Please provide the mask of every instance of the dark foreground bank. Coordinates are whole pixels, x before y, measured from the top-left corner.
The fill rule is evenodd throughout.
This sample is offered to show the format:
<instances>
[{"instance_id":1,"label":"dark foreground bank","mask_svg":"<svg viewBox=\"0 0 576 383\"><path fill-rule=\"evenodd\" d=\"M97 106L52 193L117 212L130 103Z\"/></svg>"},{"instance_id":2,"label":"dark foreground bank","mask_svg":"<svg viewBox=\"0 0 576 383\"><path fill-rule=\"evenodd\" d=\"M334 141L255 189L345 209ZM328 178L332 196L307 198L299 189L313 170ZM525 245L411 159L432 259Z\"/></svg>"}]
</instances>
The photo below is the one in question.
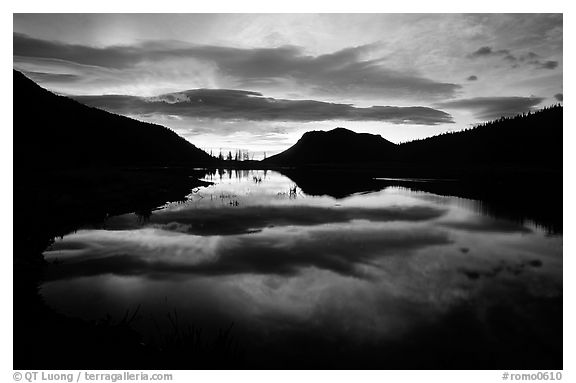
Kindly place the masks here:
<instances>
[{"instance_id":1,"label":"dark foreground bank","mask_svg":"<svg viewBox=\"0 0 576 383\"><path fill-rule=\"evenodd\" d=\"M205 363L221 361L224 354L220 349L228 350L228 332L224 332L209 340L219 357L211 355L212 350L205 350L193 333L166 335L162 345L143 346L139 335L129 325L137 316L138 312L128 312L124 318L103 318L97 323L91 323L62 315L47 307L38 294L38 288L47 265L42 255L43 251L51 245L56 237L60 237L88 224L95 225L114 215L135 212L144 219L156 208L170 201L184 200L188 194L208 183L199 180L201 173L190 169L138 168L71 168L56 170L36 170L32 169L16 172L14 186L14 349L14 369L108 368L145 368L155 360L172 360L174 355L168 357L157 354L166 349L179 350L181 344L198 348ZM176 355L188 355L185 351Z\"/></svg>"}]
</instances>

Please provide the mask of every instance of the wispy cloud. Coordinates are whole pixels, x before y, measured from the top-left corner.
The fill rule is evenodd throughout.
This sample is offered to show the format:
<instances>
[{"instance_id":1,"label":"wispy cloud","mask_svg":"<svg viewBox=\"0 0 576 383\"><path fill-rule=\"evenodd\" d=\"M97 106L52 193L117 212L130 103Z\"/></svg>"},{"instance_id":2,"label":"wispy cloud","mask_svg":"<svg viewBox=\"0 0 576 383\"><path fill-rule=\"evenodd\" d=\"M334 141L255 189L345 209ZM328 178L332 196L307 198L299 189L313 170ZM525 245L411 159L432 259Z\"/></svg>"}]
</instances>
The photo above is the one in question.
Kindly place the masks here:
<instances>
[{"instance_id":1,"label":"wispy cloud","mask_svg":"<svg viewBox=\"0 0 576 383\"><path fill-rule=\"evenodd\" d=\"M303 48L295 46L284 46L273 48L240 48L210 45L197 45L176 41L149 41L127 46L94 47L43 40L15 33L13 38L14 54L22 61L29 59L48 59L121 71L136 68L145 63L164 62L174 60L188 59L210 65L234 87L243 88L257 85L259 89L282 86L305 87L312 95L332 95L337 94L358 97L393 96L411 99L439 99L454 96L461 86L457 84L437 81L419 75L415 73L386 67L386 57L371 58L370 54L377 48L378 44L370 44L346 48L329 54L315 55L306 54ZM195 65L191 61L186 65Z\"/></svg>"},{"instance_id":2,"label":"wispy cloud","mask_svg":"<svg viewBox=\"0 0 576 383\"><path fill-rule=\"evenodd\" d=\"M44 83L62 83L75 82L79 80L79 76L74 74L64 73L51 73L28 71L24 71L25 74L33 80L37 82Z\"/></svg>"}]
</instances>

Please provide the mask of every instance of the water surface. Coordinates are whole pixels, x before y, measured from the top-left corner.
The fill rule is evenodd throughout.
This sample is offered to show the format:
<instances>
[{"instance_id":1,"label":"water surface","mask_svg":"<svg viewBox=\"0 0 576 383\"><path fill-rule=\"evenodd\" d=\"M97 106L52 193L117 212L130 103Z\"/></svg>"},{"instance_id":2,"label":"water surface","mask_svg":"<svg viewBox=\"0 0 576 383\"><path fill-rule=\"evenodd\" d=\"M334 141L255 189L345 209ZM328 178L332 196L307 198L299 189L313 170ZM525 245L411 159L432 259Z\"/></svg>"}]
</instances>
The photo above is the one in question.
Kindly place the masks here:
<instances>
[{"instance_id":1,"label":"water surface","mask_svg":"<svg viewBox=\"0 0 576 383\"><path fill-rule=\"evenodd\" d=\"M202 331L206 339L229 328L246 366L270 368L278 367L461 368L479 368L506 365L506 360L546 360L561 355L562 236L552 235L536 224L486 215L481 202L391 186L338 198L306 194L290 179L276 172L243 170L206 175L212 186L193 190L186 201L166 205L148 214L128 214L111 218L98 227L86 227L60 239L44 255L52 264L40 292L50 306L65 314L95 321L105 317L122 318L127 311L139 311L133 325L144 334L145 342L157 342L176 326L191 326Z\"/></svg>"}]
</instances>

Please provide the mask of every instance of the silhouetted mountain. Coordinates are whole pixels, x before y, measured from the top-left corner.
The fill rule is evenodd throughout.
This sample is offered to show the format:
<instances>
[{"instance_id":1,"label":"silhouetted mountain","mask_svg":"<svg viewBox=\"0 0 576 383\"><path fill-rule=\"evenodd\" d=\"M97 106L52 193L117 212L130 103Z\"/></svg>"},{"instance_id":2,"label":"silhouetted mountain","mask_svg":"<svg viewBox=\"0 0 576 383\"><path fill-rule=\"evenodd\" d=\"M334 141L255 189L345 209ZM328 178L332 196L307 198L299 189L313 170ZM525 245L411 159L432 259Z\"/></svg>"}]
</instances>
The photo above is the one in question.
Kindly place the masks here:
<instances>
[{"instance_id":1,"label":"silhouetted mountain","mask_svg":"<svg viewBox=\"0 0 576 383\"><path fill-rule=\"evenodd\" d=\"M283 152L264 160L264 163L285 166L320 165L345 165L362 163L363 167L386 167L391 170L426 169L427 175L432 176L429 169L441 171L451 168L465 169L490 168L505 166L517 169L547 169L558 170L562 169L562 106L558 105L511 118L502 118L463 131L453 132L396 145L378 135L360 134L341 128L326 132L314 131L305 133L297 143Z\"/></svg>"},{"instance_id":2,"label":"silhouetted mountain","mask_svg":"<svg viewBox=\"0 0 576 383\"><path fill-rule=\"evenodd\" d=\"M52 168L98 166L152 166L205 164L214 161L211 157L169 129L158 125L142 122L94 108L86 106L66 97L56 95L42 88L18 71L13 71L14 137L14 166L28 168Z\"/></svg>"},{"instance_id":3,"label":"silhouetted mountain","mask_svg":"<svg viewBox=\"0 0 576 383\"><path fill-rule=\"evenodd\" d=\"M306 132L297 143L285 151L263 160L267 163L281 165L339 164L341 163L378 162L392 159L397 149L396 145L386 140L379 135L363 133L358 133L342 128L337 128L330 131L316 131Z\"/></svg>"}]
</instances>

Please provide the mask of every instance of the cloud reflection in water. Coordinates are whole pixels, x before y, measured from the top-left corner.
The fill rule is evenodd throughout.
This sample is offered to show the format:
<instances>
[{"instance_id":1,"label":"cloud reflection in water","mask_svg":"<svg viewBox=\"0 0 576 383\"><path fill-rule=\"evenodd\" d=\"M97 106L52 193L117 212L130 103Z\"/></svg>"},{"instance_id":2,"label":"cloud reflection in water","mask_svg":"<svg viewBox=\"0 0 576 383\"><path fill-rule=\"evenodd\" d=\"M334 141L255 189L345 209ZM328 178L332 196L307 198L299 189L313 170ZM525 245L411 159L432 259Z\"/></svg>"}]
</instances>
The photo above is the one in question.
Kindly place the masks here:
<instances>
[{"instance_id":1,"label":"cloud reflection in water","mask_svg":"<svg viewBox=\"0 0 576 383\"><path fill-rule=\"evenodd\" d=\"M243 204L238 207L224 206L206 197L189 204L170 206L156 212L143 224L133 215L116 216L97 229L81 230L65 237L44 254L49 262L57 259L62 262L51 266L41 293L52 306L76 315L97 319L108 313L120 315L128 308L141 304L144 315L157 318L176 308L182 320L208 330L221 328L233 323L243 345L267 365L299 358L303 349L308 350L307 359L329 363L354 356L358 365L382 365L378 355L386 354L392 366L413 366L399 355L420 354L420 363L434 357L429 351L446 344L446 355L461 355L455 351L473 345L483 354L494 345L488 340L498 338L501 324L531 318L548 324L551 320L538 317L543 307L562 297L562 237L551 237L508 220L491 218L441 196L426 200L408 190L387 190L336 200L326 197L302 198L296 201L278 201L272 197L290 181L272 178L270 186L242 189L248 180L221 182L205 192L234 194ZM149 320L138 324L144 333L151 333ZM498 343L506 351L508 343Z\"/></svg>"}]
</instances>

